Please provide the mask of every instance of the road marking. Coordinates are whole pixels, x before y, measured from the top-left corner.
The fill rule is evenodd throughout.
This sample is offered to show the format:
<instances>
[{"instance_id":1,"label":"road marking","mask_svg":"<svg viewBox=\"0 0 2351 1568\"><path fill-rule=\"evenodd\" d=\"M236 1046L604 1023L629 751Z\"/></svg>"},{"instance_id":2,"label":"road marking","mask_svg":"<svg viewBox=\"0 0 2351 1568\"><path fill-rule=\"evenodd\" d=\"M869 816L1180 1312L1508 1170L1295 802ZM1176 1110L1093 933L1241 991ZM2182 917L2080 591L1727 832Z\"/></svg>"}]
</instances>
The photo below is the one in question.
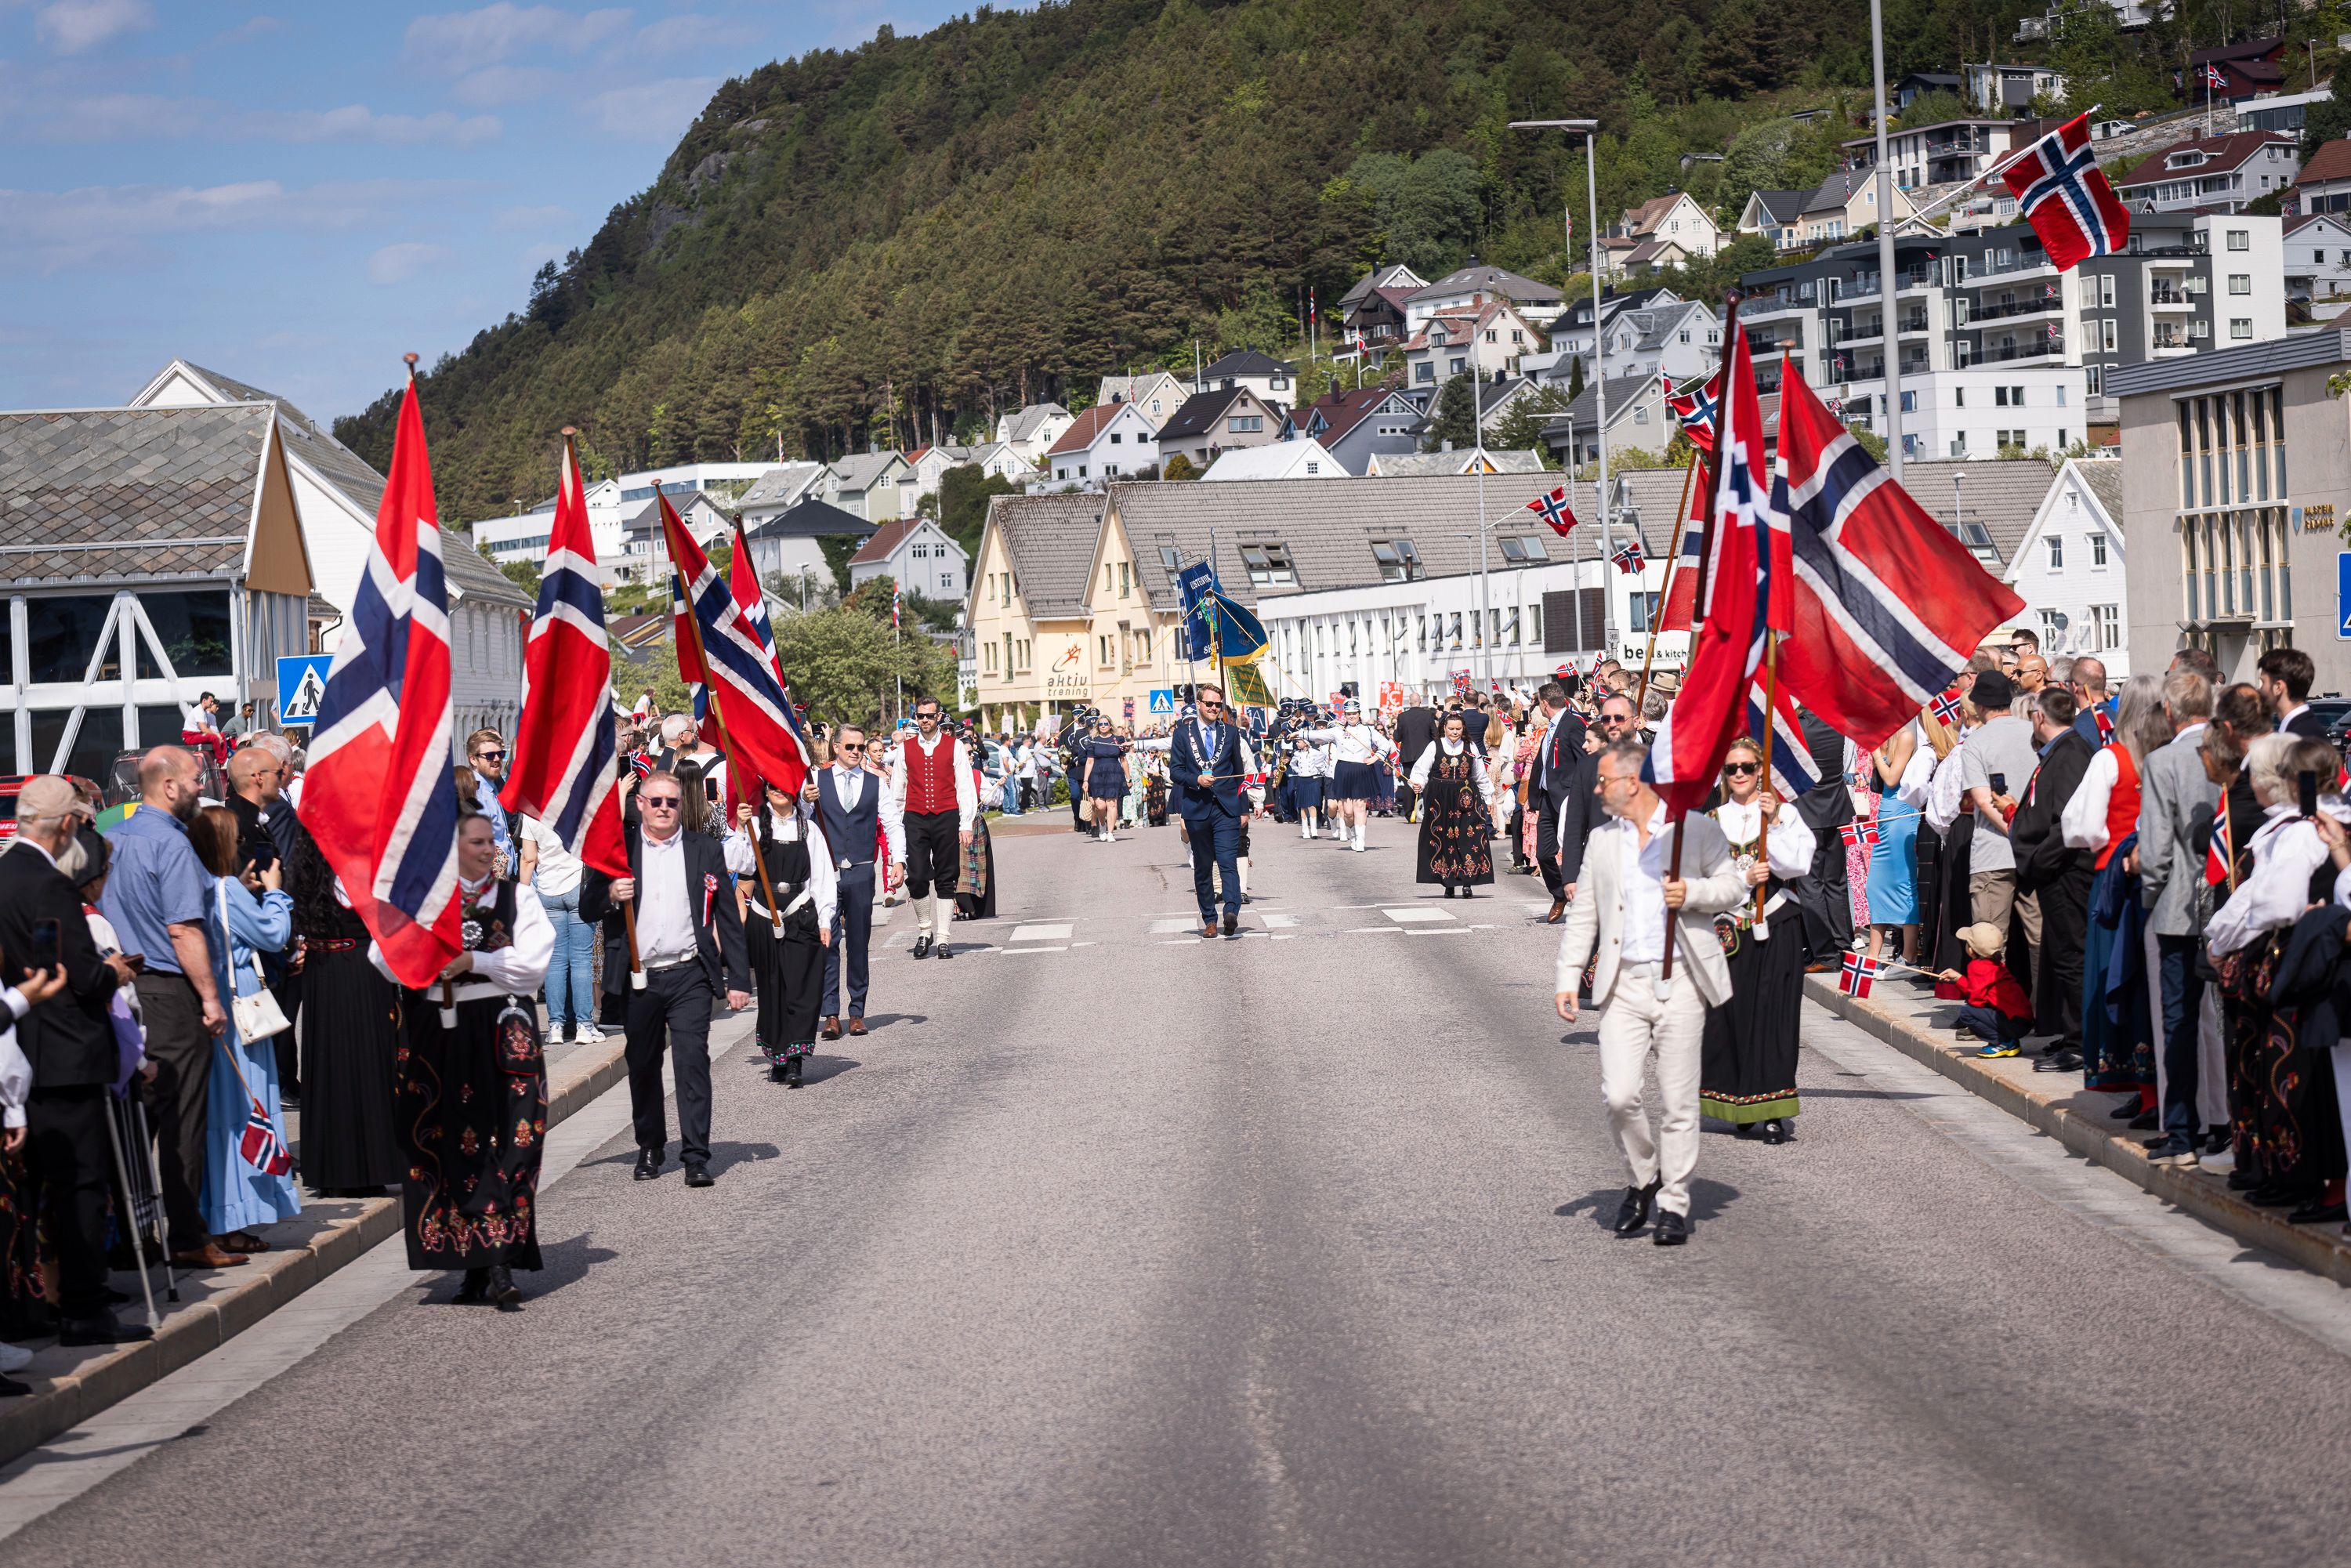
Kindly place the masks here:
<instances>
[{"instance_id":1,"label":"road marking","mask_svg":"<svg viewBox=\"0 0 2351 1568\"><path fill-rule=\"evenodd\" d=\"M1007 947L999 950L1007 954L1044 953L1053 953L1065 952L1070 949L1066 944L1054 946L1036 946L1022 947Z\"/></svg>"},{"instance_id":2,"label":"road marking","mask_svg":"<svg viewBox=\"0 0 2351 1568\"><path fill-rule=\"evenodd\" d=\"M1414 936L1425 936L1470 934L1471 927L1454 926L1449 928L1441 927L1424 930L1416 929L1407 931L1406 935Z\"/></svg>"},{"instance_id":3,"label":"road marking","mask_svg":"<svg viewBox=\"0 0 2351 1568\"><path fill-rule=\"evenodd\" d=\"M1198 922L1196 916L1165 918L1155 920L1150 926L1149 935L1163 936L1197 928Z\"/></svg>"},{"instance_id":4,"label":"road marking","mask_svg":"<svg viewBox=\"0 0 2351 1568\"><path fill-rule=\"evenodd\" d=\"M1287 929L1298 926L1302 919L1299 915L1286 913L1266 913L1259 915L1268 929Z\"/></svg>"},{"instance_id":5,"label":"road marking","mask_svg":"<svg viewBox=\"0 0 2351 1568\"><path fill-rule=\"evenodd\" d=\"M1403 928L1392 925L1377 927L1346 928L1345 934L1399 934Z\"/></svg>"},{"instance_id":6,"label":"road marking","mask_svg":"<svg viewBox=\"0 0 2351 1568\"><path fill-rule=\"evenodd\" d=\"M1009 940L1016 942L1044 941L1066 941L1071 936L1073 923L1055 923L1051 924L1032 924L1017 925L1010 934Z\"/></svg>"},{"instance_id":7,"label":"road marking","mask_svg":"<svg viewBox=\"0 0 2351 1568\"><path fill-rule=\"evenodd\" d=\"M1386 907L1382 910L1390 920L1400 924L1452 922L1455 916L1440 909L1422 907Z\"/></svg>"},{"instance_id":8,"label":"road marking","mask_svg":"<svg viewBox=\"0 0 2351 1568\"><path fill-rule=\"evenodd\" d=\"M1297 933L1277 934L1271 936L1270 940L1289 940L1297 939Z\"/></svg>"}]
</instances>

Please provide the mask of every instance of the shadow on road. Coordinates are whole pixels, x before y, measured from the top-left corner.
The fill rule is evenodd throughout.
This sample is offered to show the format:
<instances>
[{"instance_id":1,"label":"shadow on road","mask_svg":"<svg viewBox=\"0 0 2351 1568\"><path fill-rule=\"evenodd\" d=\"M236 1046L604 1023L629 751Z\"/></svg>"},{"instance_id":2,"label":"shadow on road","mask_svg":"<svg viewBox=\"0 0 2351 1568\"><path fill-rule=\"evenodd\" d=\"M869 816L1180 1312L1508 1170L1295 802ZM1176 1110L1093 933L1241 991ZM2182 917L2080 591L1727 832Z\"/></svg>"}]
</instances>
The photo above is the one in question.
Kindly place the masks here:
<instances>
[{"instance_id":1,"label":"shadow on road","mask_svg":"<svg viewBox=\"0 0 2351 1568\"><path fill-rule=\"evenodd\" d=\"M1561 1205L1552 1211L1558 1218L1589 1217L1593 1224L1604 1230L1611 1228L1624 1196L1624 1187L1612 1186L1596 1190L1583 1198ZM1690 1218L1695 1221L1715 1218L1741 1196L1740 1189L1702 1177L1692 1179Z\"/></svg>"}]
</instances>

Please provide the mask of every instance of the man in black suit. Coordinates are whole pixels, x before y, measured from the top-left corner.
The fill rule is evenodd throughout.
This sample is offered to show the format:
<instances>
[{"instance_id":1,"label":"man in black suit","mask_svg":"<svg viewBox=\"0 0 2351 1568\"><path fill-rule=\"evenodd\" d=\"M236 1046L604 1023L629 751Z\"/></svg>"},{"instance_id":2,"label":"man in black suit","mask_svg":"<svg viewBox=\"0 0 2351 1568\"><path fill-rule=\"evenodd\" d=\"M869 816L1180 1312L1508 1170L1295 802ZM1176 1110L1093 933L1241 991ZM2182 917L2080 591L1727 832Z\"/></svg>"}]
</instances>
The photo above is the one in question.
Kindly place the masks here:
<instances>
[{"instance_id":1,"label":"man in black suit","mask_svg":"<svg viewBox=\"0 0 2351 1568\"><path fill-rule=\"evenodd\" d=\"M2258 664L2256 683L2275 718L2277 731L2306 738L2327 740L2326 726L2311 709L2306 698L2314 678L2314 665L2309 654L2287 645L2265 651Z\"/></svg>"},{"instance_id":2,"label":"man in black suit","mask_svg":"<svg viewBox=\"0 0 2351 1568\"><path fill-rule=\"evenodd\" d=\"M2082 995L2087 931L2087 904L2095 875L2093 851L2066 847L2061 815L2085 778L2095 751L2074 727L2077 707L2071 691L2051 685L2036 694L2032 735L2042 758L2019 803L2010 827L2018 894L2037 896L2043 929L2033 988L2037 1031L2057 1036L2035 1068L2036 1071L2069 1071L2082 1067Z\"/></svg>"},{"instance_id":3,"label":"man in black suit","mask_svg":"<svg viewBox=\"0 0 2351 1568\"><path fill-rule=\"evenodd\" d=\"M1170 777L1176 787L1193 863L1196 895L1205 938L1217 936L1215 874L1223 878L1222 936L1236 937L1241 893L1238 863L1240 830L1249 812L1242 783L1255 767L1240 728L1228 718L1222 688L1206 683L1196 689L1196 717L1179 724L1171 741Z\"/></svg>"},{"instance_id":4,"label":"man in black suit","mask_svg":"<svg viewBox=\"0 0 2351 1568\"><path fill-rule=\"evenodd\" d=\"M117 988L132 981L136 966L124 956L100 958L93 944L76 879L89 864L96 834L78 839L89 810L66 779L44 775L28 780L18 797L18 836L0 862L0 957L5 957L5 977L31 1006L16 1024L19 1045L33 1071L23 1140L27 1164L50 1202L59 1263L61 1343L69 1345L110 1344L150 1338L147 1326L119 1324L108 1305L106 1239L111 1166L107 1098L119 1069L118 1048L107 1009Z\"/></svg>"},{"instance_id":5,"label":"man in black suit","mask_svg":"<svg viewBox=\"0 0 2351 1568\"><path fill-rule=\"evenodd\" d=\"M723 990L730 1009L747 1006L750 989L745 941L720 840L707 833L685 831L681 821L682 787L675 775L658 769L648 774L636 792L643 824L627 833L631 876L616 880L591 871L582 880L579 915L602 924L605 936L604 989L622 998L632 1114L641 1153L633 1175L642 1181L659 1177L668 1142L661 1072L664 1047L673 1054L682 1156L687 1186L709 1186L711 1088L707 1043L713 1000ZM640 977L631 972L625 905L633 902Z\"/></svg>"},{"instance_id":6,"label":"man in black suit","mask_svg":"<svg viewBox=\"0 0 2351 1568\"><path fill-rule=\"evenodd\" d=\"M1554 900L1545 922L1557 925L1563 917L1570 894L1568 881L1562 874L1561 814L1563 807L1576 814L1576 824L1583 824L1583 804L1577 798L1581 759L1584 755L1585 725L1568 706L1580 686L1580 679L1572 674L1544 683L1538 688L1537 696L1545 727L1536 753L1534 772L1529 789L1528 808L1538 811L1536 850L1539 870ZM1580 866L1581 836L1579 832L1577 860Z\"/></svg>"},{"instance_id":7,"label":"man in black suit","mask_svg":"<svg viewBox=\"0 0 2351 1568\"><path fill-rule=\"evenodd\" d=\"M1852 946L1855 934L1845 847L1839 829L1855 818L1852 791L1846 780L1848 741L1824 720L1809 710L1800 710L1798 720L1817 783L1793 801L1798 816L1814 834L1815 849L1810 875L1798 879L1793 892L1804 927L1808 968L1835 967Z\"/></svg>"},{"instance_id":8,"label":"man in black suit","mask_svg":"<svg viewBox=\"0 0 2351 1568\"><path fill-rule=\"evenodd\" d=\"M1398 808L1407 821L1413 816L1416 801L1416 794L1406 781L1412 768L1420 756L1437 737L1437 711L1424 703L1403 710L1397 716L1392 732L1399 759Z\"/></svg>"}]
</instances>

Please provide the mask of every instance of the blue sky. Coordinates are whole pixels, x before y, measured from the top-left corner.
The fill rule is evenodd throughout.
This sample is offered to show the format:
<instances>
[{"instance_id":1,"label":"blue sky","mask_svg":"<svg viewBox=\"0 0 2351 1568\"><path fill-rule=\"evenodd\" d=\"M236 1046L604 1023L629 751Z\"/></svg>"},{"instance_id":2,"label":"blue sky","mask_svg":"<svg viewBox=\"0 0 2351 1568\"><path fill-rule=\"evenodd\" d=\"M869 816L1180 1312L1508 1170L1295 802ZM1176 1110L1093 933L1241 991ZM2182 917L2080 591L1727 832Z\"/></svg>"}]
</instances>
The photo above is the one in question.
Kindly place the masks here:
<instances>
[{"instance_id":1,"label":"blue sky","mask_svg":"<svg viewBox=\"0 0 2351 1568\"><path fill-rule=\"evenodd\" d=\"M396 380L403 350L433 360L524 303L531 273L590 237L610 206L644 187L720 80L814 47L855 46L886 21L904 35L970 8L971 0L702 0L617 6L362 5L342 0L0 0L0 408L120 404L175 354L283 394L322 420L355 411Z\"/></svg>"}]
</instances>

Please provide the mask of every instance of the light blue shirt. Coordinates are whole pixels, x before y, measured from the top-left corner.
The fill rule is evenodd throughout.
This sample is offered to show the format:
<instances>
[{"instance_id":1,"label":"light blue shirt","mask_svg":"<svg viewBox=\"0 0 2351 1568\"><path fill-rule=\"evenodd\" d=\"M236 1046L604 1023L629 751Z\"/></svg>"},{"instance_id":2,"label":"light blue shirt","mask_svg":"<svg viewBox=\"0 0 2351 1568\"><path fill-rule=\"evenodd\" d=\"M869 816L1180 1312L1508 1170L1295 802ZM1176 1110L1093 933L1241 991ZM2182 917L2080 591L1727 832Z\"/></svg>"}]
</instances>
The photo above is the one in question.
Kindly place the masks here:
<instances>
[{"instance_id":1,"label":"light blue shirt","mask_svg":"<svg viewBox=\"0 0 2351 1568\"><path fill-rule=\"evenodd\" d=\"M99 907L117 933L124 952L142 954L148 972L183 974L167 927L175 924L204 925L209 914L213 879L197 858L183 824L164 809L142 804L106 835L110 848L110 874Z\"/></svg>"}]
</instances>

